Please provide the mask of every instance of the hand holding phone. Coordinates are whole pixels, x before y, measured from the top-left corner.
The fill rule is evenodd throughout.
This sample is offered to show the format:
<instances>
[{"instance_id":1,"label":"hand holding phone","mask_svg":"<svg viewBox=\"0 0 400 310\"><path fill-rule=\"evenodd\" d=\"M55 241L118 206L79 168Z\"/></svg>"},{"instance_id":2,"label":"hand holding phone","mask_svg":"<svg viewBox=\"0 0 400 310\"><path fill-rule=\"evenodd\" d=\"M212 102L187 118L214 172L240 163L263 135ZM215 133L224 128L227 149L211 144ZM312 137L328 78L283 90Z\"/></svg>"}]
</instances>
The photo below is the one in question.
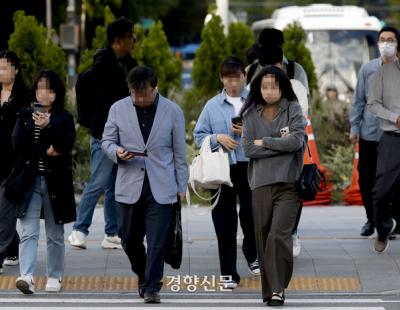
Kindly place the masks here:
<instances>
[{"instance_id":1,"label":"hand holding phone","mask_svg":"<svg viewBox=\"0 0 400 310\"><path fill-rule=\"evenodd\" d=\"M243 124L243 122L242 117L238 116L234 116L236 117L232 117L232 124L242 126Z\"/></svg>"}]
</instances>

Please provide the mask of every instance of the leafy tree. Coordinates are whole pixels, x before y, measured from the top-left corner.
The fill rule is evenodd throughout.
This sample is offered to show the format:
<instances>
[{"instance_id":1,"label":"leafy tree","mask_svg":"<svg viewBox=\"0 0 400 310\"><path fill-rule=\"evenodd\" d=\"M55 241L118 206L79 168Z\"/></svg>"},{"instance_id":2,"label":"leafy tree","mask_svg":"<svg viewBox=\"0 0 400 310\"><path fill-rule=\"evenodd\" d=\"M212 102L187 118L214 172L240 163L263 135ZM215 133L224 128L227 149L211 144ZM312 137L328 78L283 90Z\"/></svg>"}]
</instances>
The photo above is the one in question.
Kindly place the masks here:
<instances>
[{"instance_id":1,"label":"leafy tree","mask_svg":"<svg viewBox=\"0 0 400 310\"><path fill-rule=\"evenodd\" d=\"M14 51L20 59L25 81L28 85L32 85L35 77L39 72L41 70L45 68L54 70L58 73L62 80L66 80L66 58L64 53L61 48L46 38L46 28L41 24L39 24L34 16L26 16L23 11L17 11L14 15L14 32L12 33L8 42L9 49Z\"/></svg>"},{"instance_id":2,"label":"leafy tree","mask_svg":"<svg viewBox=\"0 0 400 310\"><path fill-rule=\"evenodd\" d=\"M246 54L247 50L253 45L255 41L255 37L250 27L243 23L237 22L238 23L233 23L229 25L228 34L228 38L227 38L230 49L230 53L240 58L245 65L247 63Z\"/></svg>"},{"instance_id":3,"label":"leafy tree","mask_svg":"<svg viewBox=\"0 0 400 310\"><path fill-rule=\"evenodd\" d=\"M193 68L193 79L195 86L199 88L204 95L212 96L221 89L221 84L219 78L219 68L222 61L229 53L229 48L227 40L223 32L222 19L218 16L212 13L212 18L204 27L202 31L202 41L195 58Z\"/></svg>"},{"instance_id":4,"label":"leafy tree","mask_svg":"<svg viewBox=\"0 0 400 310\"><path fill-rule=\"evenodd\" d=\"M137 20L141 17L152 18L159 18L160 16L164 16L173 8L177 7L179 3L179 0L138 0L134 1L127 1L127 8L129 13L129 17L133 20Z\"/></svg>"},{"instance_id":5,"label":"leafy tree","mask_svg":"<svg viewBox=\"0 0 400 310\"><path fill-rule=\"evenodd\" d=\"M135 26L135 32L138 36L138 43L134 51L134 56L138 63L146 65L154 70L158 79L158 87L161 93L168 96L170 92L174 89L180 88L181 81L180 80L180 75L182 68L181 62L175 58L169 48L169 46L161 21L157 21L149 30L147 35L144 35L143 29L139 26Z\"/></svg>"},{"instance_id":6,"label":"leafy tree","mask_svg":"<svg viewBox=\"0 0 400 310\"><path fill-rule=\"evenodd\" d=\"M91 49L87 49L83 52L80 64L77 72L82 72L90 68L93 64L93 58L97 49L103 48L106 44L107 40L106 29L107 25L111 23L115 18L115 17L111 11L110 7L106 6L104 9L104 25L99 25L96 27L95 36L93 39Z\"/></svg>"},{"instance_id":7,"label":"leafy tree","mask_svg":"<svg viewBox=\"0 0 400 310\"><path fill-rule=\"evenodd\" d=\"M302 27L301 27L299 23L295 22L289 25L283 30L284 34L285 42L284 47L284 53L286 57L295 61L302 65L307 75L310 91L317 90L318 88L318 84L314 65L312 61L311 54L309 50L306 46L306 34Z\"/></svg>"}]
</instances>

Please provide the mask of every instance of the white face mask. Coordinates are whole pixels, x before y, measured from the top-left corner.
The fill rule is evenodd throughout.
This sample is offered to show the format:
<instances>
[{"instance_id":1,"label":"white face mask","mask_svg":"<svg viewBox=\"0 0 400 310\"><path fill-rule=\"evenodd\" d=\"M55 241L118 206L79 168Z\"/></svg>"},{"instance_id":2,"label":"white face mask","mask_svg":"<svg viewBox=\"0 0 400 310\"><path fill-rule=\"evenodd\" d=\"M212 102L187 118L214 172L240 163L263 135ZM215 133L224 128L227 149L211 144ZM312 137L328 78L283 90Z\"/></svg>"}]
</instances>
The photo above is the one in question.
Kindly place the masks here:
<instances>
[{"instance_id":1,"label":"white face mask","mask_svg":"<svg viewBox=\"0 0 400 310\"><path fill-rule=\"evenodd\" d=\"M383 43L379 43L378 46L381 56L384 57L390 58L395 56L397 49L397 43L381 42Z\"/></svg>"}]
</instances>

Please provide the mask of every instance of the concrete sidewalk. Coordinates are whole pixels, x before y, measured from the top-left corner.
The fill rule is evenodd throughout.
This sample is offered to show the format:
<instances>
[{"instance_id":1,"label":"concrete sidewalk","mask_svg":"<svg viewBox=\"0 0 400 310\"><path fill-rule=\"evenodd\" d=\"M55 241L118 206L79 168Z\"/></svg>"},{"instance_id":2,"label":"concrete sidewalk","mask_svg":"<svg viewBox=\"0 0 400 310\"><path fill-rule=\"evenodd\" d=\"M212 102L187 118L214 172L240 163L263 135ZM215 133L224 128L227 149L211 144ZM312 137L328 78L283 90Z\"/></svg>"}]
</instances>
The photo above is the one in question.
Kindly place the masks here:
<instances>
[{"instance_id":1,"label":"concrete sidewalk","mask_svg":"<svg viewBox=\"0 0 400 310\"><path fill-rule=\"evenodd\" d=\"M295 259L293 279L288 291L327 292L376 293L400 291L400 242L395 240L390 242L390 247L386 254L375 254L372 250L373 240L359 237L359 231L365 220L365 213L362 207L337 206L333 207L304 207L299 231L302 247L301 255ZM129 262L122 250L103 250L100 245L103 237L103 208L96 208L93 222L88 239L88 248L84 250L73 248L66 239L66 263L63 284L65 290L124 291L136 288L136 278L131 271ZM179 270L175 270L165 265L164 291L177 289L166 284L174 279L177 284L180 275L180 291L187 292L197 286L196 290L201 293L208 282L212 288L211 280L220 278L217 243L209 209L202 208L182 208L184 240L183 264ZM238 245L238 271L242 278L240 286L234 292L260 292L259 278L249 273L246 262ZM39 290L43 287L45 279L45 249L44 226L42 222L38 261L36 273L38 277L36 283ZM15 290L15 278L18 274L18 267L6 267L4 273L0 278L0 290ZM72 224L65 225L65 240L72 230Z\"/></svg>"}]
</instances>

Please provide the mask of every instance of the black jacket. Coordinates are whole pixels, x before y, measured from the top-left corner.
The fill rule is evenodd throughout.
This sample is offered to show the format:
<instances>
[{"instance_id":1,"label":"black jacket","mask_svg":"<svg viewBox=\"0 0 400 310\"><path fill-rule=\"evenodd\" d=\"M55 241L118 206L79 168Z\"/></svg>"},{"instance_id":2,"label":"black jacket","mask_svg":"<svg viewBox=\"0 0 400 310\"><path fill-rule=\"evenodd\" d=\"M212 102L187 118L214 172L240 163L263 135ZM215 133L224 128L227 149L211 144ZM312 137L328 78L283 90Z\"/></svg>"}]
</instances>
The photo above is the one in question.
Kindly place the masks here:
<instances>
[{"instance_id":1,"label":"black jacket","mask_svg":"<svg viewBox=\"0 0 400 310\"><path fill-rule=\"evenodd\" d=\"M34 134L34 122L32 119L32 108L24 108L18 114L18 119L13 134L12 139L15 152L17 156L17 164L7 183L11 183L13 177L19 175L22 170L29 176L26 188L21 189L24 194L24 202L18 211L18 217L24 217L26 208L31 198L35 179L38 172L38 162L41 156L43 158L46 170L45 176L50 199L54 214L55 222L59 224L73 222L76 218L76 208L74 196L72 169L72 158L71 153L76 136L73 118L69 112L65 111L51 111L50 124L46 128L42 129L39 140L35 143ZM54 148L61 155L57 156L47 156L46 151L51 144Z\"/></svg>"},{"instance_id":2,"label":"black jacket","mask_svg":"<svg viewBox=\"0 0 400 310\"><path fill-rule=\"evenodd\" d=\"M101 139L108 116L109 110L112 104L121 99L129 95L129 92L126 81L126 77L128 72L137 65L137 62L129 55L121 59L119 64L117 57L110 46L97 51L94 57L94 65L92 71L94 94L94 102L93 121L89 132L94 138Z\"/></svg>"},{"instance_id":3,"label":"black jacket","mask_svg":"<svg viewBox=\"0 0 400 310\"><path fill-rule=\"evenodd\" d=\"M14 85L13 89L10 96L9 100L3 104L0 108L0 177L0 182L7 177L10 173L15 164L15 157L13 153L12 142L11 136L16 122L18 110L29 105L28 92L27 88L22 85L20 86ZM0 89L1 91L1 84Z\"/></svg>"}]
</instances>

